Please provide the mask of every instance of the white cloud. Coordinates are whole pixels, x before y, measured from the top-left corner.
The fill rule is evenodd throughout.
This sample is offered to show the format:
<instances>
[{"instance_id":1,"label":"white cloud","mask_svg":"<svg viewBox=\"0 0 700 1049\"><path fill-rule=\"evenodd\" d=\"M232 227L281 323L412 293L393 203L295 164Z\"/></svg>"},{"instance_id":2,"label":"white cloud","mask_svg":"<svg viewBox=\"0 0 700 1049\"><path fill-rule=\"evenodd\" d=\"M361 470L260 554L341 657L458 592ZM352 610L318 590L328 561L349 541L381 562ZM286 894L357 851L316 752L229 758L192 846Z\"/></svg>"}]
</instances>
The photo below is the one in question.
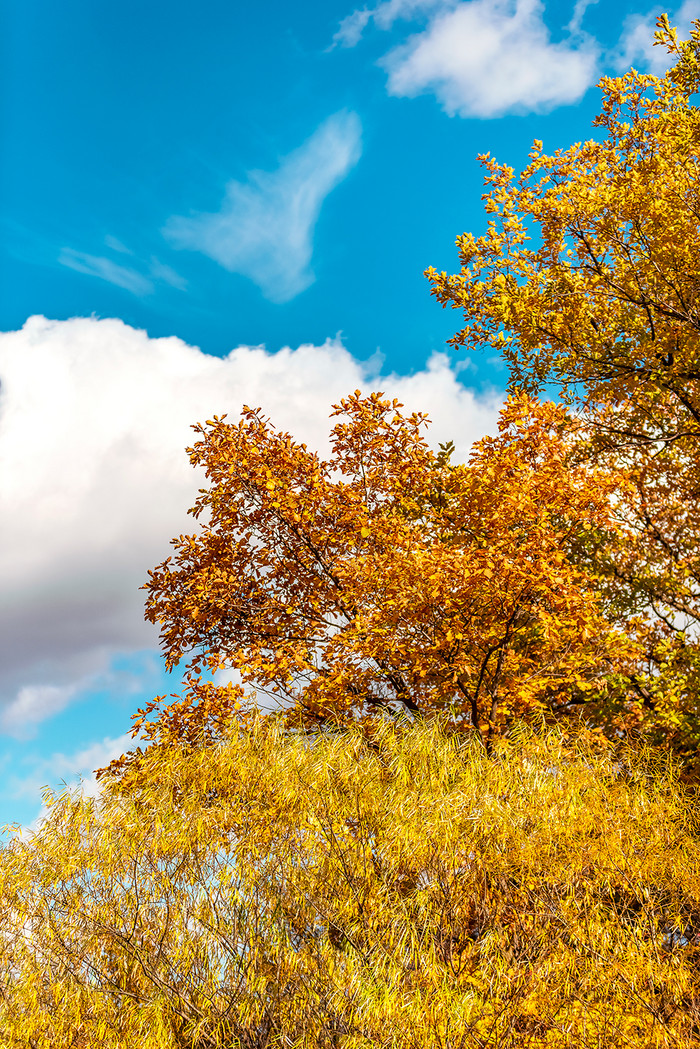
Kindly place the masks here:
<instances>
[{"instance_id":1,"label":"white cloud","mask_svg":"<svg viewBox=\"0 0 700 1049\"><path fill-rule=\"evenodd\" d=\"M332 41L345 47L353 47L359 42L366 27L372 20L380 29L389 29L398 19L412 19L438 9L443 10L455 7L460 0L384 0L375 7L359 9L342 19Z\"/></svg>"},{"instance_id":2,"label":"white cloud","mask_svg":"<svg viewBox=\"0 0 700 1049\"><path fill-rule=\"evenodd\" d=\"M426 92L434 93L449 115L489 118L512 112L547 111L557 106L577 102L596 79L599 48L590 38L584 37L553 43L543 19L544 4L540 0L472 0L438 11L425 30L389 52L381 62L389 73L388 88L391 95L413 96Z\"/></svg>"},{"instance_id":3,"label":"white cloud","mask_svg":"<svg viewBox=\"0 0 700 1049\"><path fill-rule=\"evenodd\" d=\"M126 246L122 241L108 233L104 238L105 246L111 250L122 254L133 255L133 251Z\"/></svg>"},{"instance_id":4,"label":"white cloud","mask_svg":"<svg viewBox=\"0 0 700 1049\"><path fill-rule=\"evenodd\" d=\"M632 66L662 76L673 62L664 47L653 44L657 16L667 9L659 3L646 12L627 15L617 46L606 51L582 27L587 10L599 0L573 0L565 41L552 42L544 18L544 0L385 0L374 7L354 10L340 22L332 44L350 48L358 44L370 22L385 31L401 20L423 23L423 28L392 49L379 63L388 71L388 89L391 94L410 97L432 91L450 115L489 118L513 112L547 111L559 105L576 103L598 77L602 63L622 73ZM700 0L685 0L669 18L683 36L687 36L692 21L700 18Z\"/></svg>"},{"instance_id":5,"label":"white cloud","mask_svg":"<svg viewBox=\"0 0 700 1049\"><path fill-rule=\"evenodd\" d=\"M354 47L360 40L365 28L372 17L373 11L365 8L353 12L340 21L339 27L333 38L333 44L339 44L344 47Z\"/></svg>"},{"instance_id":6,"label":"white cloud","mask_svg":"<svg viewBox=\"0 0 700 1049\"><path fill-rule=\"evenodd\" d=\"M633 66L639 70L661 76L666 72L675 60L662 45L655 45L654 38L657 17L668 9L662 5L657 5L645 14L631 14L625 20L621 36L616 50L611 56L612 63L618 71L623 71ZM686 0L669 18L671 25L678 28L680 37L687 36L692 20L700 18L700 0Z\"/></svg>"},{"instance_id":7,"label":"white cloud","mask_svg":"<svg viewBox=\"0 0 700 1049\"><path fill-rule=\"evenodd\" d=\"M38 724L58 713L66 707L78 689L77 684L60 687L51 685L37 686L26 686L20 689L9 704L0 713L0 729L5 733L19 739L28 739L34 735Z\"/></svg>"},{"instance_id":8,"label":"white cloud","mask_svg":"<svg viewBox=\"0 0 700 1049\"><path fill-rule=\"evenodd\" d=\"M170 266L162 263L153 255L150 261L150 273L153 278L158 281L163 281L178 289L184 291L187 287L187 281Z\"/></svg>"},{"instance_id":9,"label":"white cloud","mask_svg":"<svg viewBox=\"0 0 700 1049\"><path fill-rule=\"evenodd\" d=\"M166 224L163 233L174 246L202 252L230 271L249 277L270 301L280 303L290 300L314 281L311 265L314 229L323 201L358 161L361 151L361 127L359 118L354 112L340 111L324 121L303 145L288 155L275 172L250 171L247 183L229 182L221 210L214 214L199 214L192 217L174 216Z\"/></svg>"},{"instance_id":10,"label":"white cloud","mask_svg":"<svg viewBox=\"0 0 700 1049\"><path fill-rule=\"evenodd\" d=\"M565 41L553 43L543 18L543 0L386 0L374 8L357 10L342 20L332 42L347 47L356 46L370 20L380 29L389 29L399 20L427 20L427 26L393 49L379 63L387 70L389 94L411 97L431 91L451 116L492 118L508 113L543 112L560 105L576 103L597 78L599 50L597 43L580 29L586 9L598 0L576 0L567 29L570 35Z\"/></svg>"},{"instance_id":11,"label":"white cloud","mask_svg":"<svg viewBox=\"0 0 700 1049\"><path fill-rule=\"evenodd\" d=\"M163 263L156 256L151 256L147 276L130 266L124 266L104 256L94 256L68 248L62 248L58 258L60 264L86 275L96 277L123 288L139 296L150 294L154 291L154 281L166 283L180 290L185 290L188 282L171 267ZM108 235L104 239L105 244L111 251L130 255L134 254L130 249L115 237Z\"/></svg>"},{"instance_id":12,"label":"white cloud","mask_svg":"<svg viewBox=\"0 0 700 1049\"><path fill-rule=\"evenodd\" d=\"M24 776L10 776L6 785L7 793L16 798L31 798L39 794L41 787L47 786L56 791L62 783L77 786L78 780L82 780L81 789L86 796L95 796L99 793L100 787L94 776L94 770L105 766L115 758L136 747L141 740L140 736L134 740L129 732L114 738L107 737L100 741L93 742L70 754L58 752L34 762L30 771Z\"/></svg>"},{"instance_id":13,"label":"white cloud","mask_svg":"<svg viewBox=\"0 0 700 1049\"><path fill-rule=\"evenodd\" d=\"M566 27L570 33L577 33L580 31L584 16L588 8L598 3L598 0L576 0L571 18Z\"/></svg>"},{"instance_id":14,"label":"white cloud","mask_svg":"<svg viewBox=\"0 0 700 1049\"><path fill-rule=\"evenodd\" d=\"M353 358L337 340L269 353L259 347L240 346L223 359L208 355L176 338L153 339L119 321L82 318L59 322L32 316L20 331L0 333L0 522L0 704L7 729L26 733L105 672L115 654L158 649L157 628L143 620L144 584L148 571L171 553L170 538L200 528L188 513L205 478L191 467L185 448L197 439L190 425L227 412L235 422L243 404L262 407L275 423L321 451L327 450L330 405L356 388L381 389L435 418L430 440L455 439L460 456L466 456L473 441L495 427L499 397L479 397L459 383L446 355L437 355L414 376L379 375Z\"/></svg>"},{"instance_id":15,"label":"white cloud","mask_svg":"<svg viewBox=\"0 0 700 1049\"><path fill-rule=\"evenodd\" d=\"M133 268L118 264L106 257L93 256L70 248L62 248L58 260L60 264L83 274L99 278L129 291L137 295L144 295L152 293L154 289L153 283Z\"/></svg>"}]
</instances>

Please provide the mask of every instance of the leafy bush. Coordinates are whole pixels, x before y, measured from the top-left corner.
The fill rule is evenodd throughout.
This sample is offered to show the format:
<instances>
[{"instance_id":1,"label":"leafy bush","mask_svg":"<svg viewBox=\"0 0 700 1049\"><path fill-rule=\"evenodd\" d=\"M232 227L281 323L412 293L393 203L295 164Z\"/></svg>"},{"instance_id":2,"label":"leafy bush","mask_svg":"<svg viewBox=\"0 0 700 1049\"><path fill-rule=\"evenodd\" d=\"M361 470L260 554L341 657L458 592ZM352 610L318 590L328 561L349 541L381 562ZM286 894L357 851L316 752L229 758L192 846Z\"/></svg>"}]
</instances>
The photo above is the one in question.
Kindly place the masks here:
<instances>
[{"instance_id":1,"label":"leafy bush","mask_svg":"<svg viewBox=\"0 0 700 1049\"><path fill-rule=\"evenodd\" d=\"M3 973L0 1024L5 1046L138 1046L144 1049L287 1046L397 1047L573 1046L682 1047L699 1045L700 850L693 806L673 767L640 752L621 762L605 744L565 744L561 733L517 729L488 756L476 739L450 732L445 720L371 724L310 738L288 733L275 717L258 719L245 731L233 723L227 739L213 746L149 748L135 783L107 776L100 799L66 793L55 799L35 837L15 837L0 853Z\"/></svg>"}]
</instances>

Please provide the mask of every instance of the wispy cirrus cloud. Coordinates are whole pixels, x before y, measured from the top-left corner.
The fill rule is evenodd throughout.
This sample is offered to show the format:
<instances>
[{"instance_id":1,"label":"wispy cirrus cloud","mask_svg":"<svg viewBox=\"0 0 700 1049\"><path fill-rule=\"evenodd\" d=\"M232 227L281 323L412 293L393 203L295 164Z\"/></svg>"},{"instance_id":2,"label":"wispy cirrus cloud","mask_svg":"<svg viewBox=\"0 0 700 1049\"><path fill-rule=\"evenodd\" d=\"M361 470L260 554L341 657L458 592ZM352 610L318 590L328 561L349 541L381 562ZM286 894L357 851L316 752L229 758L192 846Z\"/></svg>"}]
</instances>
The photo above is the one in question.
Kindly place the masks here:
<instances>
[{"instance_id":1,"label":"wispy cirrus cloud","mask_svg":"<svg viewBox=\"0 0 700 1049\"><path fill-rule=\"evenodd\" d=\"M315 280L311 267L314 229L324 200L357 162L361 153L361 124L356 112L341 111L326 119L304 144L285 157L276 172L250 171L247 182L231 181L227 186L225 199L218 213L195 214L191 217L173 216L162 231L173 246L202 252L228 270L250 278L270 301L281 303L291 300Z\"/></svg>"},{"instance_id":2,"label":"wispy cirrus cloud","mask_svg":"<svg viewBox=\"0 0 700 1049\"><path fill-rule=\"evenodd\" d=\"M161 262L157 257L152 255L148 264L140 263L141 271L134 265L125 265L106 256L99 256L81 252L69 247L63 247L58 258L59 263L82 274L104 280L139 296L151 295L154 291L157 283L165 283L180 290L187 289L187 281L170 266ZM115 236L107 235L104 239L104 244L110 251L123 255L134 256L134 252Z\"/></svg>"},{"instance_id":3,"label":"wispy cirrus cloud","mask_svg":"<svg viewBox=\"0 0 700 1049\"><path fill-rule=\"evenodd\" d=\"M543 0L387 0L372 9L357 10L343 20L333 41L347 47L356 45L370 19L381 29L389 29L397 20L427 20L427 26L388 52L379 63L388 72L388 92L394 96L411 97L424 93L433 93L450 116L493 118L509 113L544 112L560 105L576 103L597 78L600 47L592 37L580 31L582 18L592 0L576 0L568 28L568 37L555 43L544 20Z\"/></svg>"},{"instance_id":4,"label":"wispy cirrus cloud","mask_svg":"<svg viewBox=\"0 0 700 1049\"><path fill-rule=\"evenodd\" d=\"M331 46L326 50L332 50L334 46L353 47L359 43L364 31L374 14L372 10L365 8L354 11L342 19L335 34Z\"/></svg>"},{"instance_id":5,"label":"wispy cirrus cloud","mask_svg":"<svg viewBox=\"0 0 700 1049\"><path fill-rule=\"evenodd\" d=\"M588 8L597 4L599 0L575 0L572 16L566 27L570 33L576 33L580 31L585 14Z\"/></svg>"},{"instance_id":6,"label":"wispy cirrus cloud","mask_svg":"<svg viewBox=\"0 0 700 1049\"><path fill-rule=\"evenodd\" d=\"M152 255L149 266L149 273L155 280L164 282L178 289L184 291L187 287L188 282L170 266L161 262L158 258Z\"/></svg>"},{"instance_id":7,"label":"wispy cirrus cloud","mask_svg":"<svg viewBox=\"0 0 700 1049\"><path fill-rule=\"evenodd\" d=\"M104 238L104 245L111 250L123 254L132 255L135 253L119 239L108 233Z\"/></svg>"},{"instance_id":8,"label":"wispy cirrus cloud","mask_svg":"<svg viewBox=\"0 0 700 1049\"><path fill-rule=\"evenodd\" d=\"M58 260L60 264L83 274L99 278L140 296L150 294L154 291L153 282L132 267L122 265L104 256L95 256L66 247L61 250Z\"/></svg>"},{"instance_id":9,"label":"wispy cirrus cloud","mask_svg":"<svg viewBox=\"0 0 700 1049\"><path fill-rule=\"evenodd\" d=\"M443 10L457 5L460 0L383 0L373 8L357 9L341 20L333 39L333 44L345 47L354 47L360 40L366 27L371 21L381 29L389 29L398 19L412 19L439 9Z\"/></svg>"},{"instance_id":10,"label":"wispy cirrus cloud","mask_svg":"<svg viewBox=\"0 0 700 1049\"><path fill-rule=\"evenodd\" d=\"M136 743L129 732L114 738L108 737L91 743L70 754L55 752L48 757L34 760L24 776L11 774L5 788L8 794L15 797L33 797L38 795L42 786L46 785L55 790L61 782L77 787L78 778L83 780L82 789L83 795L94 796L99 793L99 786L94 777L94 770L105 766L116 757L137 746L141 739L141 734L136 738Z\"/></svg>"},{"instance_id":11,"label":"wispy cirrus cloud","mask_svg":"<svg viewBox=\"0 0 700 1049\"><path fill-rule=\"evenodd\" d=\"M78 792L84 798L99 798L103 786L97 781L94 770L105 767L113 760L128 751L133 750L142 742L142 735L133 738L130 732L116 737L105 737L69 754L57 751L46 758L30 758L24 761L24 767L18 772L5 772L4 795L15 800L33 800L39 797L43 787L47 787L56 794L61 794L64 786L73 793ZM16 828L16 833L23 837L28 838L37 833L50 812L50 807L43 803L34 819L29 824Z\"/></svg>"}]
</instances>

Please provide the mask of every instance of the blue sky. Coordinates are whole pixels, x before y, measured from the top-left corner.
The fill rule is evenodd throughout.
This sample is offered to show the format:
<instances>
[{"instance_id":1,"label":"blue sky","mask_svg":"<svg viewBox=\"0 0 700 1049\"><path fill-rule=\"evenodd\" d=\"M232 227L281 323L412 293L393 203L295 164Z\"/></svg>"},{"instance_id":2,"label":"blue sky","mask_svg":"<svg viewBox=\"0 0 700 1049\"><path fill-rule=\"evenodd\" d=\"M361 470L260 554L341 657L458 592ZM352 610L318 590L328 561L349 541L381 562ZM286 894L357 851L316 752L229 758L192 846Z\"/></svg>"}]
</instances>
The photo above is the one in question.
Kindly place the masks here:
<instances>
[{"instance_id":1,"label":"blue sky","mask_svg":"<svg viewBox=\"0 0 700 1049\"><path fill-rule=\"evenodd\" d=\"M535 137L548 152L592 136L600 76L636 68L662 73L668 57L652 44L655 17L665 9L683 32L700 13L700 0L669 8L636 0L390 0L355 9L351 2L234 4L211 0L195 3L10 0L5 20L0 198L0 730L0 822L34 823L40 810L40 787L81 776L92 790L91 771L129 746L130 715L157 694L178 691L181 674L163 674L155 629L144 622L141 582L168 553L171 536L197 528L186 512L201 485L183 450L194 439L189 425L226 411L234 419L244 403L259 405L278 423L322 450L331 403L356 387L385 390L434 418L433 440L453 438L462 454L493 426L505 381L504 371L490 355L461 357L444 347L460 316L441 309L429 295L424 268L454 269L456 235L484 230L479 153L489 152L520 170Z\"/></svg>"}]
</instances>

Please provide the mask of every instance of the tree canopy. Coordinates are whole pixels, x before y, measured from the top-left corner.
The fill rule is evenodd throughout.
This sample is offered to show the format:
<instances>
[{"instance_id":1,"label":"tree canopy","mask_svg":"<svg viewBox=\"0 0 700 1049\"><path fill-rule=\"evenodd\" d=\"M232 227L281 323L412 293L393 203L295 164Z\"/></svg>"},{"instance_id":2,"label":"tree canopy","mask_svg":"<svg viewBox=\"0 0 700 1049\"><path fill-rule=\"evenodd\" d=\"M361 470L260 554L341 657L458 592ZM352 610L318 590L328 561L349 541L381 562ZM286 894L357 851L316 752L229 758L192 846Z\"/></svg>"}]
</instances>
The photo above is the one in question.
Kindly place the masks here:
<instances>
[{"instance_id":1,"label":"tree canopy","mask_svg":"<svg viewBox=\"0 0 700 1049\"><path fill-rule=\"evenodd\" d=\"M468 233L457 238L461 268L457 275L426 270L437 300L463 311L465 326L451 341L456 345L477 346L487 342L500 351L511 369L511 387L534 393L553 383L567 400L602 411L599 422L618 443L670 441L700 434L700 316L696 307L700 285L700 259L696 250L700 205L700 114L689 98L700 86L699 41L698 22L689 42L681 43L662 17L657 36L677 58L677 64L664 78L632 71L600 81L602 112L593 122L605 135L546 156L541 140L534 143L530 164L517 179L513 168L485 154L479 158L486 170L485 208L490 217L487 232L480 238Z\"/></svg>"},{"instance_id":2,"label":"tree canopy","mask_svg":"<svg viewBox=\"0 0 700 1049\"><path fill-rule=\"evenodd\" d=\"M195 428L204 438L189 450L192 463L205 466L208 482L191 513L210 516L200 533L173 540L177 553L148 574L146 616L159 624L168 668L192 650L189 698L165 707L152 731L185 738L233 709L252 709L245 688L280 698L288 709L288 724L314 726L360 721L378 710L420 716L449 709L456 729L471 728L487 746L514 718L540 711L559 715L605 697L608 679L623 672L635 657L634 643L605 614L594 577L576 562L573 551L615 531L610 498L620 482L604 470L572 461L573 433L564 409L524 397L512 397L502 409L498 435L477 442L467 464L452 464L447 448L435 453L423 438L424 416L403 416L400 403L357 392L335 408L331 459L324 461L251 410L235 425L218 418ZM241 683L232 688L200 682L203 663L211 671L235 672ZM161 697L139 717L137 730L157 707Z\"/></svg>"},{"instance_id":3,"label":"tree canopy","mask_svg":"<svg viewBox=\"0 0 700 1049\"><path fill-rule=\"evenodd\" d=\"M465 325L452 341L473 350L487 344L499 348L510 369L510 390L535 394L555 390L581 421L580 454L630 479L617 501L618 520L628 526L626 542L599 548L595 561L619 616L632 615L646 656L629 679L628 711L642 726L690 755L699 747L700 609L700 260L697 249L700 214L700 113L690 98L700 85L700 23L695 23L689 41L680 41L664 15L658 21L657 41L675 57L676 64L663 78L631 72L601 81L602 111L594 123L604 136L546 156L541 142L534 142L530 165L516 178L514 169L485 154L487 233L458 237L460 272L451 274L426 271L438 300L463 312Z\"/></svg>"}]
</instances>

